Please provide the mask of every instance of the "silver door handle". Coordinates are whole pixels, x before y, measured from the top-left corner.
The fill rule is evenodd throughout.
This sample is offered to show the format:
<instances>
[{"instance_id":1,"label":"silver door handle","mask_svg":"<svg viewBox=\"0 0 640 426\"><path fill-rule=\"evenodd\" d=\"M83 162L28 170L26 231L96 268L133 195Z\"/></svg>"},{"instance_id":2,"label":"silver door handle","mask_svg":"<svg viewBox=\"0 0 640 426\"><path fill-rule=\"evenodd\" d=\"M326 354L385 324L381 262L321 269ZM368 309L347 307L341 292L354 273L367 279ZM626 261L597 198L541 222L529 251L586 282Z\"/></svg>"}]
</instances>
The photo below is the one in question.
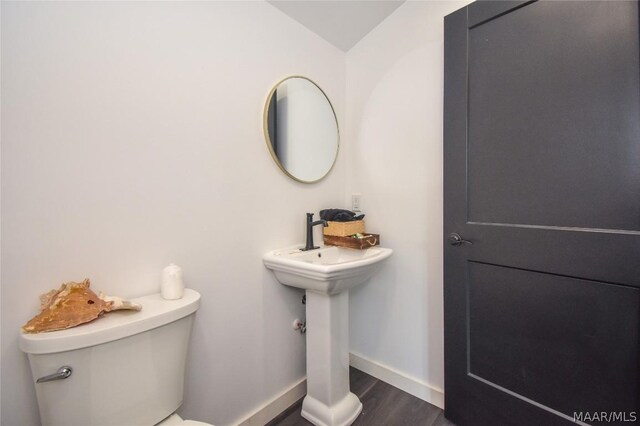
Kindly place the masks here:
<instances>
[{"instance_id":1,"label":"silver door handle","mask_svg":"<svg viewBox=\"0 0 640 426\"><path fill-rule=\"evenodd\" d=\"M68 366L64 366L59 368L57 372L37 379L37 383L49 382L50 381L65 379L71 376L72 372L72 368Z\"/></svg>"},{"instance_id":2,"label":"silver door handle","mask_svg":"<svg viewBox=\"0 0 640 426\"><path fill-rule=\"evenodd\" d=\"M451 233L448 238L449 243L454 246L459 246L466 243L471 245L473 244L472 242L468 240L464 240L458 233Z\"/></svg>"}]
</instances>

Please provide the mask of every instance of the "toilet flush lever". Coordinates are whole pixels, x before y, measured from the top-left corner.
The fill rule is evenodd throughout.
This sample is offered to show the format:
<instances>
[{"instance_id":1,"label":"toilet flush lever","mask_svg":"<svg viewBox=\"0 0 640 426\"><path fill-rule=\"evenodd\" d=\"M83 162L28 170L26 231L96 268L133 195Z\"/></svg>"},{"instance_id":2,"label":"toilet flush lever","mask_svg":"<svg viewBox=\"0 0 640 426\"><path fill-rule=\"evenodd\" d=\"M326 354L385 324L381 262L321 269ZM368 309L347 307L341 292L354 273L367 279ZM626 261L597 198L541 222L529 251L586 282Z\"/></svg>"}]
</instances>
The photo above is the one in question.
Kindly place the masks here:
<instances>
[{"instance_id":1,"label":"toilet flush lever","mask_svg":"<svg viewBox=\"0 0 640 426\"><path fill-rule=\"evenodd\" d=\"M64 366L59 368L57 372L37 379L36 383L40 383L52 381L57 380L65 379L71 376L72 372L72 368L68 366Z\"/></svg>"},{"instance_id":2,"label":"toilet flush lever","mask_svg":"<svg viewBox=\"0 0 640 426\"><path fill-rule=\"evenodd\" d=\"M471 245L474 244L470 241L462 239L462 237L457 233L451 233L448 239L450 244L454 246L459 246L466 243Z\"/></svg>"}]
</instances>

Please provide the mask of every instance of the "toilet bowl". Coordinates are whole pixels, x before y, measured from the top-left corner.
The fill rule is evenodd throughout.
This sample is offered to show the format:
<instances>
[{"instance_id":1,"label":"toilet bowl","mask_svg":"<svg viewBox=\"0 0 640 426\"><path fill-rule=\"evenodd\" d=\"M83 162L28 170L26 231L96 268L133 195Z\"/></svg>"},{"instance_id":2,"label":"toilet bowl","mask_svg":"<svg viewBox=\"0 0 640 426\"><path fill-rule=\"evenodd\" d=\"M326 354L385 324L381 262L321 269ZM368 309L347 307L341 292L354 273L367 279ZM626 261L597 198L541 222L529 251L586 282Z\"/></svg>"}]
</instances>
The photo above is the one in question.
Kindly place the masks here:
<instances>
[{"instance_id":1,"label":"toilet bowl","mask_svg":"<svg viewBox=\"0 0 640 426\"><path fill-rule=\"evenodd\" d=\"M93 322L70 329L40 334L21 334L19 344L22 351L27 353L35 386L42 426L92 426L153 425L212 426L206 423L183 419L175 413L182 403L187 350L193 322L200 303L200 294L193 290L185 289L184 298L176 300L165 300L158 293L131 300L144 306L141 312L114 311ZM64 372L53 380L37 383L38 378L52 375L59 371Z\"/></svg>"}]
</instances>

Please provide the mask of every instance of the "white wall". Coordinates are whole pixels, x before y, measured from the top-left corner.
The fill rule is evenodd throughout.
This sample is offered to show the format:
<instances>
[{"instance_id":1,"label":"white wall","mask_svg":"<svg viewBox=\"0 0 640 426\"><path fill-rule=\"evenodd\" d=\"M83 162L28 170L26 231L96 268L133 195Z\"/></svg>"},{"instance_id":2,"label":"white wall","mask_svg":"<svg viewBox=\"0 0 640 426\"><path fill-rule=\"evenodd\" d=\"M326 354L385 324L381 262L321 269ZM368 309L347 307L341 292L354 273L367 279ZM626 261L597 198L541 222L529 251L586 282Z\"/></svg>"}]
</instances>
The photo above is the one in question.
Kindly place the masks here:
<instances>
[{"instance_id":1,"label":"white wall","mask_svg":"<svg viewBox=\"0 0 640 426\"><path fill-rule=\"evenodd\" d=\"M346 125L348 173L347 201L352 193L362 193L362 209L366 214L367 231L381 234L382 244L395 250L387 266L371 282L352 291L350 299L350 336L352 353L394 370L437 393L443 389L442 212L443 16L464 6L468 2L418 2L407 1L347 53L347 102Z\"/></svg>"},{"instance_id":2,"label":"white wall","mask_svg":"<svg viewBox=\"0 0 640 426\"><path fill-rule=\"evenodd\" d=\"M231 424L301 379L305 373L305 338L291 330L291 319L302 316L301 292L279 285L260 260L264 251L303 241L305 213L342 204L344 197L344 153L328 178L315 185L298 184L285 176L272 161L262 134L262 108L272 85L287 75L300 74L314 79L329 94L341 122L344 109L344 54L264 2L68 2L2 2L2 274L1 278L2 370L2 425L37 425L38 413L27 360L17 347L18 328L37 311L39 294L70 280L92 279L92 287L110 294L131 297L158 291L160 270L172 261L182 266L186 283L203 295L192 339L183 416L220 425Z\"/></svg>"}]
</instances>

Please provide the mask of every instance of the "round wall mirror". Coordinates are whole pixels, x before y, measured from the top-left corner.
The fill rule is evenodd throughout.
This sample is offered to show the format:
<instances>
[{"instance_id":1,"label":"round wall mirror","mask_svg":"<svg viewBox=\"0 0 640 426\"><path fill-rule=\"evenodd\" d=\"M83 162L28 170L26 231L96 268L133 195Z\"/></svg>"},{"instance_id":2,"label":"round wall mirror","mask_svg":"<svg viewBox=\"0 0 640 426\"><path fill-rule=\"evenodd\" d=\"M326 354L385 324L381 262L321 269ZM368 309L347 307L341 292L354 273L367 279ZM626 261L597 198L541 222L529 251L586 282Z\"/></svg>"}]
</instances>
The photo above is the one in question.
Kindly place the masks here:
<instances>
[{"instance_id":1,"label":"round wall mirror","mask_svg":"<svg viewBox=\"0 0 640 426\"><path fill-rule=\"evenodd\" d=\"M264 119L264 131L267 144L274 160L283 172L295 180L306 183L317 182L326 176L332 168L336 160L339 146L339 131L335 112L327 96L318 85L306 77L293 76L284 79L275 85L269 95L265 106Z\"/></svg>"}]
</instances>

